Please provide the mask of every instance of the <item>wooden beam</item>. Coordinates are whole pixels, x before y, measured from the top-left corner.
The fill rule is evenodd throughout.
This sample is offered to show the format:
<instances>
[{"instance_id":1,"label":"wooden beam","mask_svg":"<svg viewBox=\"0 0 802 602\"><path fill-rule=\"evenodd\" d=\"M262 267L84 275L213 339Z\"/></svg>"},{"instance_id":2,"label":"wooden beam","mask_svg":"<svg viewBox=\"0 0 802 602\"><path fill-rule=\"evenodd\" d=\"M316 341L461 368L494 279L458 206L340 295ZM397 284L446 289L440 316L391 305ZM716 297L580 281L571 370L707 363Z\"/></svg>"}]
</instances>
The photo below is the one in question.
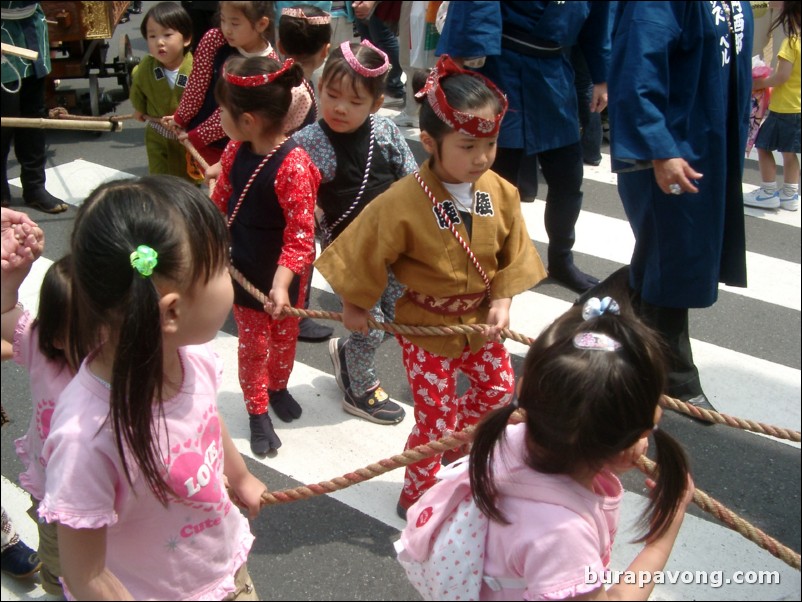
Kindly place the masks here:
<instances>
[{"instance_id":1,"label":"wooden beam","mask_svg":"<svg viewBox=\"0 0 802 602\"><path fill-rule=\"evenodd\" d=\"M7 54L25 59L34 61L39 57L38 52L30 49L19 47L6 43L2 43L2 53Z\"/></svg>"}]
</instances>

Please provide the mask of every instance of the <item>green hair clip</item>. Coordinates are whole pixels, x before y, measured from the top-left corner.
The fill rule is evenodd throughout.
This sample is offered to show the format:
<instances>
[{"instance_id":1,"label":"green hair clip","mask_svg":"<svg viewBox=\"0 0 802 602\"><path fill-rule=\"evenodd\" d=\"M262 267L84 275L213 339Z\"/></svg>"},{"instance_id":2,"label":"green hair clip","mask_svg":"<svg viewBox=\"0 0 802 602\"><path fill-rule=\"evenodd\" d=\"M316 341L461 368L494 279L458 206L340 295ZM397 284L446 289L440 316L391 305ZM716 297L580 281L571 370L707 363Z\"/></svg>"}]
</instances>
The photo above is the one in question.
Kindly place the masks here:
<instances>
[{"instance_id":1,"label":"green hair clip","mask_svg":"<svg viewBox=\"0 0 802 602\"><path fill-rule=\"evenodd\" d=\"M152 275L154 269L157 265L158 261L158 253L150 247L146 245L139 245L130 255L130 263L133 268L137 270L142 277L148 277Z\"/></svg>"}]
</instances>

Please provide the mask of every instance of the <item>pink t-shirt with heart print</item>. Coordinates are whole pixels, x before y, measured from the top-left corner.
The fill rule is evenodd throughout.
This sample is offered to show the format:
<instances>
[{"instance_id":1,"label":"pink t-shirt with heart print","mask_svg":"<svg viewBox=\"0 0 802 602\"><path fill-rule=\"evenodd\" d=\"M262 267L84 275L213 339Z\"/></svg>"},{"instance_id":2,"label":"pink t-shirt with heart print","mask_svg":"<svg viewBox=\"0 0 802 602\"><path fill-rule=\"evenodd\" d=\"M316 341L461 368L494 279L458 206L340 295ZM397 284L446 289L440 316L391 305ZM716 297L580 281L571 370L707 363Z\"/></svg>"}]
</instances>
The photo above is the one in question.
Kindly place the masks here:
<instances>
[{"instance_id":1,"label":"pink t-shirt with heart print","mask_svg":"<svg viewBox=\"0 0 802 602\"><path fill-rule=\"evenodd\" d=\"M37 501L41 500L45 490L45 464L41 454L44 442L50 430L51 420L56 401L73 376L66 362L48 359L40 350L38 343L38 331L33 325L34 318L27 310L20 317L15 328L13 343L14 360L28 371L30 378L30 387L33 409L28 430L25 435L15 441L15 451L26 469L19 476L20 485Z\"/></svg>"},{"instance_id":2,"label":"pink t-shirt with heart print","mask_svg":"<svg viewBox=\"0 0 802 602\"><path fill-rule=\"evenodd\" d=\"M51 431L42 452L47 464L46 492L38 514L49 522L57 521L75 529L107 528L106 566L136 599L220 600L234 590L234 574L246 561L253 539L247 520L232 503L224 485L222 435L216 399L221 376L220 360L208 345L180 348L184 374L181 393L164 403L166 433L162 423L159 432L168 485L180 496L170 500L166 508L155 498L132 460L128 462L134 486L128 483L108 420L110 389L88 371L86 361L59 399L52 420Z\"/></svg>"}]
</instances>

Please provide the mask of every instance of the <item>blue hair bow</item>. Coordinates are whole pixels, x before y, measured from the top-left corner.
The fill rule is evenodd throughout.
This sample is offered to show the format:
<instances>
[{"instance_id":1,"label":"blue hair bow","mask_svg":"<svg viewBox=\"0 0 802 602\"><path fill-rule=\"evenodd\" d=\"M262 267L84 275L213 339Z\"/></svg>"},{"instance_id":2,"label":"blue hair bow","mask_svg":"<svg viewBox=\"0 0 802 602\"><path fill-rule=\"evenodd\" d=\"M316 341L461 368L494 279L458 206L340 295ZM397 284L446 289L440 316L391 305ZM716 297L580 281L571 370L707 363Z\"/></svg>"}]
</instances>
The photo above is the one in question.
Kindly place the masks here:
<instances>
[{"instance_id":1,"label":"blue hair bow","mask_svg":"<svg viewBox=\"0 0 802 602\"><path fill-rule=\"evenodd\" d=\"M587 321L593 318L598 317L606 313L610 313L616 315L620 315L620 309L618 304L615 300L608 296L607 296L600 300L598 297L592 297L586 301L583 307L582 314L583 319Z\"/></svg>"}]
</instances>

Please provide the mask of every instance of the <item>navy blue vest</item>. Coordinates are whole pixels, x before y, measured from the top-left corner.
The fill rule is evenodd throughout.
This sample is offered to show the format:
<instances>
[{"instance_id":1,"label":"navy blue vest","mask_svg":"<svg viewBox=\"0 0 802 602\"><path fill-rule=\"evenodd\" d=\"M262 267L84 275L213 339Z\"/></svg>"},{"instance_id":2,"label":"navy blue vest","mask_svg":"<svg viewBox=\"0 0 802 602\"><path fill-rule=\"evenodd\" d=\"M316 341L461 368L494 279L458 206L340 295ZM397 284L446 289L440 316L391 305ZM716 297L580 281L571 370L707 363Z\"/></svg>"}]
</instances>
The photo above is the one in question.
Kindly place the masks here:
<instances>
[{"instance_id":1,"label":"navy blue vest","mask_svg":"<svg viewBox=\"0 0 802 602\"><path fill-rule=\"evenodd\" d=\"M370 118L353 133L335 133L324 121L320 120L321 129L330 141L337 158L337 164L334 178L330 182L322 183L319 188L317 204L323 210L327 224L332 225L351 206L357 195L363 179L369 150L370 130ZM374 140L374 150L367 185L358 207L341 223L335 228L331 235L332 240L338 236L357 216L366 205L377 196L389 188L395 180L391 168L378 143Z\"/></svg>"},{"instance_id":2,"label":"navy blue vest","mask_svg":"<svg viewBox=\"0 0 802 602\"><path fill-rule=\"evenodd\" d=\"M249 281L265 294L270 291L283 246L283 237L286 224L283 210L278 201L274 185L278 171L288 154L299 145L289 138L265 165L255 179L242 203L230 228L232 243L232 263ZM230 174L230 181L234 192L228 201L227 216L230 217L248 180L264 156L252 153L249 143L243 143L238 150ZM262 311L264 307L235 281L235 304ZM298 304L299 278L295 276L289 290L290 301L294 305Z\"/></svg>"}]
</instances>

